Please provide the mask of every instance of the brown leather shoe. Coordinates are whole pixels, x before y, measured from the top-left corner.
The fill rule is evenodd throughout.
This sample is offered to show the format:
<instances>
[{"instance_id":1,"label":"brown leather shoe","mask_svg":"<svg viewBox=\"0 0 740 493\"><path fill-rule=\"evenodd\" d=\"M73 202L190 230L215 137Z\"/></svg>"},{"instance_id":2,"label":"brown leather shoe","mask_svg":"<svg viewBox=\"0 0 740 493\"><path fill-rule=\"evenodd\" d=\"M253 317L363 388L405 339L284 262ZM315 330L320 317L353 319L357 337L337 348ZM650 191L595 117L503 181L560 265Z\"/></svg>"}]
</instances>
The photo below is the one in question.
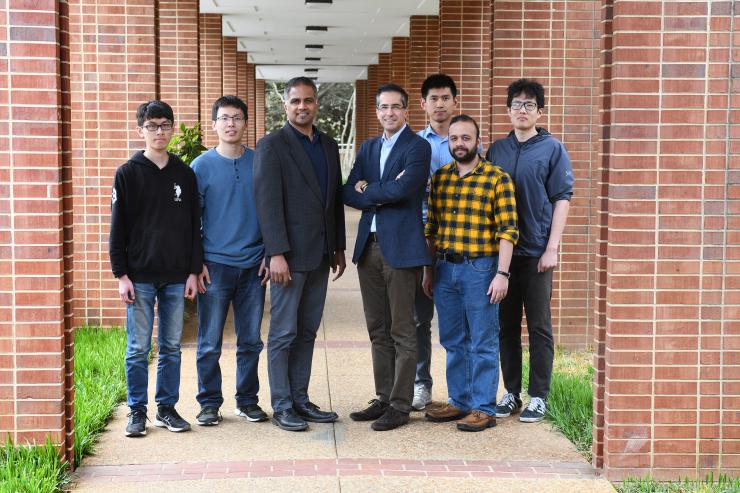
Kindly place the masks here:
<instances>
[{"instance_id":1,"label":"brown leather shoe","mask_svg":"<svg viewBox=\"0 0 740 493\"><path fill-rule=\"evenodd\" d=\"M495 427L496 425L496 417L485 413L479 410L474 410L457 424L457 429L464 431L470 431L474 432L483 431L488 428Z\"/></svg>"},{"instance_id":2,"label":"brown leather shoe","mask_svg":"<svg viewBox=\"0 0 740 493\"><path fill-rule=\"evenodd\" d=\"M454 421L465 417L468 413L463 411L448 403L442 406L430 408L426 413L425 417L428 421L435 422L445 422Z\"/></svg>"}]
</instances>

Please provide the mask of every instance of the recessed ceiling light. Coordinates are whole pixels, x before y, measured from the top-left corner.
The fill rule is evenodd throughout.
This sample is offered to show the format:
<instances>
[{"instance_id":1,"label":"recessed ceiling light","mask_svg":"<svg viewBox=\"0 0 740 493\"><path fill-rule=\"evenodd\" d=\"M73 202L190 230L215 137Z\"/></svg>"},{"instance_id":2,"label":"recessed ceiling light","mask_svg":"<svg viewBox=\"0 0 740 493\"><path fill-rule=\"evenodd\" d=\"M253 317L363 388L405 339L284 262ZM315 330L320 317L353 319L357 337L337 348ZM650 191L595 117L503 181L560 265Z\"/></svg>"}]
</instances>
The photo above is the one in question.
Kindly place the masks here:
<instances>
[{"instance_id":1,"label":"recessed ceiling light","mask_svg":"<svg viewBox=\"0 0 740 493\"><path fill-rule=\"evenodd\" d=\"M332 4L332 0L305 0L305 7L312 9L322 9L330 7Z\"/></svg>"},{"instance_id":2,"label":"recessed ceiling light","mask_svg":"<svg viewBox=\"0 0 740 493\"><path fill-rule=\"evenodd\" d=\"M306 44L304 49L308 52L312 53L316 53L320 52L324 49L324 45L322 44Z\"/></svg>"},{"instance_id":3,"label":"recessed ceiling light","mask_svg":"<svg viewBox=\"0 0 740 493\"><path fill-rule=\"evenodd\" d=\"M329 31L327 26L306 26L305 29L306 33L315 35L319 34L323 34Z\"/></svg>"},{"instance_id":4,"label":"recessed ceiling light","mask_svg":"<svg viewBox=\"0 0 740 493\"><path fill-rule=\"evenodd\" d=\"M320 70L318 68L308 67L306 68L304 68L304 72L309 73L316 73Z\"/></svg>"},{"instance_id":5,"label":"recessed ceiling light","mask_svg":"<svg viewBox=\"0 0 740 493\"><path fill-rule=\"evenodd\" d=\"M319 62L321 61L321 57L305 57L305 62Z\"/></svg>"},{"instance_id":6,"label":"recessed ceiling light","mask_svg":"<svg viewBox=\"0 0 740 493\"><path fill-rule=\"evenodd\" d=\"M318 81L318 77L314 76L312 77L307 77L310 79L314 81Z\"/></svg>"}]
</instances>

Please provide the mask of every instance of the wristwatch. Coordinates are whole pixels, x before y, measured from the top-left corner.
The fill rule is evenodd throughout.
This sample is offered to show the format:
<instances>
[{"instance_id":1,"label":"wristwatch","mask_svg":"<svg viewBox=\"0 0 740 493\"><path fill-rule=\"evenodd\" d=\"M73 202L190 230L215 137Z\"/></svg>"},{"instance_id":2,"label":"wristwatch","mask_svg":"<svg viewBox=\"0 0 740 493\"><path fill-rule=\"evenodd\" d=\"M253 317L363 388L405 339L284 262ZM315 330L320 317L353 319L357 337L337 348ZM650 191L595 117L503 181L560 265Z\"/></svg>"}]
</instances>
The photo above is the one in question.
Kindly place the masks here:
<instances>
[{"instance_id":1,"label":"wristwatch","mask_svg":"<svg viewBox=\"0 0 740 493\"><path fill-rule=\"evenodd\" d=\"M511 273L510 272L506 272L501 270L498 270L497 273L503 276L508 279L510 279L511 275Z\"/></svg>"}]
</instances>

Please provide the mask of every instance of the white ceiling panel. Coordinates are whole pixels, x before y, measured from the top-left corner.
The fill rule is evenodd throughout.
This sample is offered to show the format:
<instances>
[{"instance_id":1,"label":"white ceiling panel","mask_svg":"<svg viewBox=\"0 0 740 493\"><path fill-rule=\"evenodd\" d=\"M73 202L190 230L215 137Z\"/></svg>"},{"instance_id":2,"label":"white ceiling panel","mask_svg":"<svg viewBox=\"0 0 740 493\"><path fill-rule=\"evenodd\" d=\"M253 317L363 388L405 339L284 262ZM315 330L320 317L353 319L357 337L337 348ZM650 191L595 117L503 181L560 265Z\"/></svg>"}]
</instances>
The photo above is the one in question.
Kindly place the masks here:
<instances>
[{"instance_id":1,"label":"white ceiling panel","mask_svg":"<svg viewBox=\"0 0 740 493\"><path fill-rule=\"evenodd\" d=\"M305 68L317 68L303 65L258 65L256 68L256 77L259 79L285 81L297 76L314 77L317 83L324 82L354 82L355 80L367 78L367 70L365 66L350 66L346 65L340 66L318 67L318 71L305 72Z\"/></svg>"},{"instance_id":2,"label":"white ceiling panel","mask_svg":"<svg viewBox=\"0 0 740 493\"><path fill-rule=\"evenodd\" d=\"M307 7L304 0L200 0L200 13L222 13L224 36L238 36L238 50L249 52L249 61L262 67L264 74L285 73L285 69L270 71L267 65L293 66L309 64L334 68L325 75L342 77L341 82L350 74L358 74L357 67L361 65L366 75L366 65L377 63L379 53L387 53L391 51L392 38L398 36L404 37L409 35L409 17L413 15L437 15L439 7L439 0L333 0L330 7L317 9ZM321 53L308 53L305 48L306 44L323 45ZM306 26L326 26L327 30L317 33L307 32ZM320 61L306 61L304 57L321 57ZM350 66L346 72L338 69L343 65Z\"/></svg>"}]
</instances>

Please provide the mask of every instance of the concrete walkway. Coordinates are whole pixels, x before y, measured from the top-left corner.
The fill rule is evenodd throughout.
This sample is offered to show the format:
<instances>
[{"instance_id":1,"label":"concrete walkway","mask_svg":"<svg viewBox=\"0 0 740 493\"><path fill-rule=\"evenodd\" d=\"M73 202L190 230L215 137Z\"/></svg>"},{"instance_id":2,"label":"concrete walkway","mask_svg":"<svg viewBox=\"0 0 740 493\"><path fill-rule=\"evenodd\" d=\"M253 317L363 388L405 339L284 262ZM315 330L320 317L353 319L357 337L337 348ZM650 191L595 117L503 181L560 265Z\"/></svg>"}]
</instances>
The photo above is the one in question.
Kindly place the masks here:
<instances>
[{"instance_id":1,"label":"concrete walkway","mask_svg":"<svg viewBox=\"0 0 740 493\"><path fill-rule=\"evenodd\" d=\"M200 427L194 424L199 407L196 401L195 334L189 331L183 346L181 395L178 411L194 425L191 432L176 434L149 425L147 437L133 439L123 436L128 408L120 405L96 448L96 455L88 458L76 472L72 489L77 492L201 492L288 491L305 492L424 491L585 492L614 492L609 482L600 478L569 441L545 423L525 424L515 419L500 419L497 427L480 433L457 432L454 423L433 424L425 421L422 413L413 413L410 425L388 432L373 432L367 423L352 422L347 414L364 406L374 396L370 353L355 266L350 265L342 279L330 284L325 313L316 344L310 392L311 399L323 409L334 409L341 418L334 424L311 424L307 432L293 433L280 430L269 422L250 423L233 415L235 362L233 333L226 335L223 357L224 420L218 427ZM435 383L432 395L436 401L445 401L444 350L435 342L432 366ZM260 403L270 412L265 352L260 360ZM347 210L348 240L352 243L359 215ZM150 367L150 420L154 415L153 390L156 365ZM263 340L266 340L268 315L263 322Z\"/></svg>"}]
</instances>

